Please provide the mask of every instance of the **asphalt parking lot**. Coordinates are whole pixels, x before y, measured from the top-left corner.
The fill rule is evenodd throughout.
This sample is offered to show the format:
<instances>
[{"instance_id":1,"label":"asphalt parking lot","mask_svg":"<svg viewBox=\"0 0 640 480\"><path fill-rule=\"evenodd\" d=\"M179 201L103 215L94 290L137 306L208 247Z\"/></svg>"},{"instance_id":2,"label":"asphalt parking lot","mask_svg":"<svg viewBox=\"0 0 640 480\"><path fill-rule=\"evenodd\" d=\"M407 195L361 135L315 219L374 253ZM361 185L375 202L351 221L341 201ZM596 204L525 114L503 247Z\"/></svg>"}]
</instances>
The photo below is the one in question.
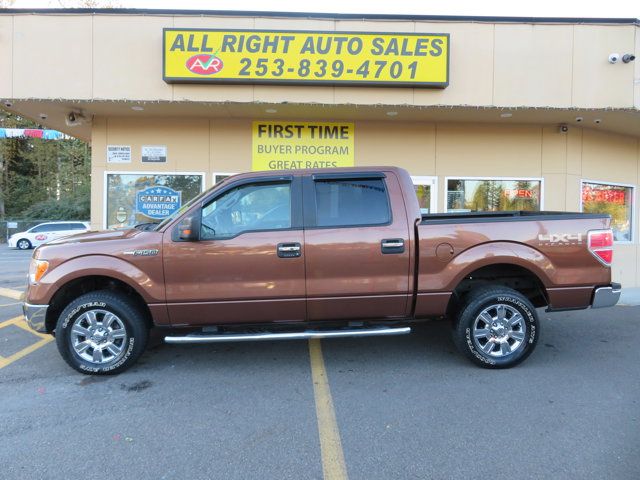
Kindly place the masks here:
<instances>
[{"instance_id":1,"label":"asphalt parking lot","mask_svg":"<svg viewBox=\"0 0 640 480\"><path fill-rule=\"evenodd\" d=\"M436 322L417 328L412 335L386 338L324 340L315 344L301 341L188 346L166 345L157 339L133 369L114 377L91 377L78 374L64 363L51 340L23 329L16 292L23 290L30 253L10 250L1 245L0 258L0 479L63 479L88 477L158 479L306 479L339 478L365 479L529 479L552 478L589 479L640 479L640 307L619 306L612 309L549 314L542 313L542 335L537 349L525 363L511 370L490 371L477 368L453 350L447 323Z\"/></svg>"}]
</instances>

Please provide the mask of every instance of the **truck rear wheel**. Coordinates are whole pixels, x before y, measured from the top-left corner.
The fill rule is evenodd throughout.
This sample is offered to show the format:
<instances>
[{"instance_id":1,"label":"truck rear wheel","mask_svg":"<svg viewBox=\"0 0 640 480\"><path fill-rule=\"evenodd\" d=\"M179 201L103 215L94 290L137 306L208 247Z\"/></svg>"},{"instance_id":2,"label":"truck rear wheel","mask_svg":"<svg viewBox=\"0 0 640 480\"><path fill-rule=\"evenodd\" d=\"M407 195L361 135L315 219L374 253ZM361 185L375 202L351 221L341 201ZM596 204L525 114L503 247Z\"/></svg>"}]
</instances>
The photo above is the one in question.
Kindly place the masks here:
<instances>
[{"instance_id":1,"label":"truck rear wheel","mask_svg":"<svg viewBox=\"0 0 640 480\"><path fill-rule=\"evenodd\" d=\"M109 291L97 291L83 295L72 302L64 309L58 320L55 333L58 350L66 362L74 369L85 374L114 374L122 372L134 364L145 349L148 337L148 328L143 314L138 306L124 295Z\"/></svg>"},{"instance_id":2,"label":"truck rear wheel","mask_svg":"<svg viewBox=\"0 0 640 480\"><path fill-rule=\"evenodd\" d=\"M504 287L483 287L470 292L459 310L453 332L453 340L459 350L478 365L487 368L507 368L515 366L527 358L535 348L540 331L539 322L535 308L528 299L517 291Z\"/></svg>"}]
</instances>

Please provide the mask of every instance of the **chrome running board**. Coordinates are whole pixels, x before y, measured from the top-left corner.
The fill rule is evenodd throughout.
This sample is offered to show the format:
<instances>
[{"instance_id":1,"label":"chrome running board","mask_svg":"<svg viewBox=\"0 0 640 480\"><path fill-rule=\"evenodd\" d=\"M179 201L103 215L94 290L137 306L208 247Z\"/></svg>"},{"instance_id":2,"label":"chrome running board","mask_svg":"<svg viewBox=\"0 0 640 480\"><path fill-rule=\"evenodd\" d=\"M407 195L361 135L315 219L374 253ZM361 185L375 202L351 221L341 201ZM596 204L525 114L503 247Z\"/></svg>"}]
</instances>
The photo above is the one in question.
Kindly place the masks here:
<instances>
[{"instance_id":1,"label":"chrome running board","mask_svg":"<svg viewBox=\"0 0 640 480\"><path fill-rule=\"evenodd\" d=\"M408 334L412 331L410 327L376 327L374 328L364 328L337 330L312 330L300 332L284 332L274 333L270 332L260 333L232 333L210 334L199 333L180 336L165 336L165 342L171 344L204 343L229 342L256 341L289 340L334 338L349 337L385 336L394 335Z\"/></svg>"}]
</instances>

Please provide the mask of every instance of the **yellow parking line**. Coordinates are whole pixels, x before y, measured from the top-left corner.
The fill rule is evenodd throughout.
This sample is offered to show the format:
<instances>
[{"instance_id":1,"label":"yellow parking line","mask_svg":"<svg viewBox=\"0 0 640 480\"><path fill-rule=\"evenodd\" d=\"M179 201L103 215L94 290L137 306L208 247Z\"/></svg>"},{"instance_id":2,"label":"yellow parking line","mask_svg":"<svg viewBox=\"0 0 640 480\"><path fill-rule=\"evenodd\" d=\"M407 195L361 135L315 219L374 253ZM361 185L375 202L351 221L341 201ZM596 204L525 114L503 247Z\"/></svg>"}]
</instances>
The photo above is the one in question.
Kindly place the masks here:
<instances>
[{"instance_id":1,"label":"yellow parking line","mask_svg":"<svg viewBox=\"0 0 640 480\"><path fill-rule=\"evenodd\" d=\"M323 357L320 339L310 339L309 344L310 360L315 402L322 461L324 480L348 480L347 471L337 422Z\"/></svg>"},{"instance_id":2,"label":"yellow parking line","mask_svg":"<svg viewBox=\"0 0 640 480\"><path fill-rule=\"evenodd\" d=\"M5 327L11 325L15 324L21 320L25 320L23 316L18 316L11 319L1 322L0 323L0 329Z\"/></svg>"},{"instance_id":3,"label":"yellow parking line","mask_svg":"<svg viewBox=\"0 0 640 480\"><path fill-rule=\"evenodd\" d=\"M0 296L11 298L17 300L23 300L23 296L25 294L21 291L16 290L2 287L0 287Z\"/></svg>"},{"instance_id":4,"label":"yellow parking line","mask_svg":"<svg viewBox=\"0 0 640 480\"><path fill-rule=\"evenodd\" d=\"M30 333L40 338L40 340L33 344L15 353L8 357L0 357L0 369L5 367L31 353L35 351L53 340L53 336L33 331L27 326L23 316L19 316L0 323L0 329L10 325L14 325L29 332Z\"/></svg>"},{"instance_id":5,"label":"yellow parking line","mask_svg":"<svg viewBox=\"0 0 640 480\"><path fill-rule=\"evenodd\" d=\"M30 328L27 324L24 316L14 317L15 322L14 325L24 330L33 335L37 336L41 338L52 338L51 334L41 333L36 331Z\"/></svg>"}]
</instances>

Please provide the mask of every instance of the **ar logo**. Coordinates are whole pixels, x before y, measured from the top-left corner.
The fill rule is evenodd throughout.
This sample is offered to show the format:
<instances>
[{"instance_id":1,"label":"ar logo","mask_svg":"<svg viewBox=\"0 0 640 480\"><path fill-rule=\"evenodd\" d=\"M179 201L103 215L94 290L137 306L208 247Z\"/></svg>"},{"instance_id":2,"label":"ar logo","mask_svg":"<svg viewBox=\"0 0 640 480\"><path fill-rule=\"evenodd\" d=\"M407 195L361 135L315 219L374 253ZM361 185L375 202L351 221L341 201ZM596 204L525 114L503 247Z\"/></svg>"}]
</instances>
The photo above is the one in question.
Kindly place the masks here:
<instances>
[{"instance_id":1,"label":"ar logo","mask_svg":"<svg viewBox=\"0 0 640 480\"><path fill-rule=\"evenodd\" d=\"M210 75L219 73L222 69L224 65L222 60L214 55L206 54L198 54L189 58L186 63L187 69L193 73L200 75Z\"/></svg>"}]
</instances>

